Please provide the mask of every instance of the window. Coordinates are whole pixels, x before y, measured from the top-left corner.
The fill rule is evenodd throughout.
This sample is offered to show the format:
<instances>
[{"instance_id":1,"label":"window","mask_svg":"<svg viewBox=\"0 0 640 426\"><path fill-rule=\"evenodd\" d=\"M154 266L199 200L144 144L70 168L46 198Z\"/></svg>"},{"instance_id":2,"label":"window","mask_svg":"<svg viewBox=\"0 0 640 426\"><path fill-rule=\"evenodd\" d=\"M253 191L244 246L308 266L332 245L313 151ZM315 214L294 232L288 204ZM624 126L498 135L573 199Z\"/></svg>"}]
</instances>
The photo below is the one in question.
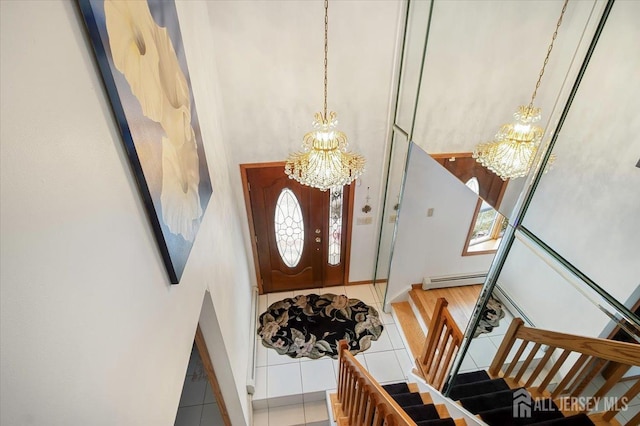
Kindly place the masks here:
<instances>
[{"instance_id":1,"label":"window","mask_svg":"<svg viewBox=\"0 0 640 426\"><path fill-rule=\"evenodd\" d=\"M343 187L336 188L332 188L330 197L329 210L328 237L328 263L335 266L340 264L341 248L342 218L343 202Z\"/></svg>"},{"instance_id":2,"label":"window","mask_svg":"<svg viewBox=\"0 0 640 426\"><path fill-rule=\"evenodd\" d=\"M304 242L304 226L301 207L294 193L289 188L284 188L280 194L276 203L274 223L277 246L280 255L285 264L290 267L295 267L301 259Z\"/></svg>"},{"instance_id":3,"label":"window","mask_svg":"<svg viewBox=\"0 0 640 426\"><path fill-rule=\"evenodd\" d=\"M496 251L508 223L505 217L495 210L490 204L479 198L476 207L462 255L488 254ZM477 179L475 177L468 180L466 186L476 193L480 192Z\"/></svg>"}]
</instances>

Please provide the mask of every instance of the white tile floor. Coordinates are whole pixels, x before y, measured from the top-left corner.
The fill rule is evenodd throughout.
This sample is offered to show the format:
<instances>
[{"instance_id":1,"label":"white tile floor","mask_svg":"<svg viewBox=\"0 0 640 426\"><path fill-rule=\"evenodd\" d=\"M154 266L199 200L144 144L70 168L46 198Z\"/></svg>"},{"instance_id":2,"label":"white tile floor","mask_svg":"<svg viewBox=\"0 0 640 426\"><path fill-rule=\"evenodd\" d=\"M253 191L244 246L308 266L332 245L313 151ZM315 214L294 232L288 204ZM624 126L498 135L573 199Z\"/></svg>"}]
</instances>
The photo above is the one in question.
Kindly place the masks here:
<instances>
[{"instance_id":1,"label":"white tile floor","mask_svg":"<svg viewBox=\"0 0 640 426\"><path fill-rule=\"evenodd\" d=\"M178 410L174 424L174 426L224 426L219 409L197 350L193 347L184 383Z\"/></svg>"},{"instance_id":2,"label":"white tile floor","mask_svg":"<svg viewBox=\"0 0 640 426\"><path fill-rule=\"evenodd\" d=\"M279 355L274 350L265 348L257 338L257 366L256 391L253 396L253 426L328 425L328 418L325 391L337 388L338 361L326 357L316 360L307 358L297 359ZM380 299L372 285L356 285L354 286L341 286L292 292L272 293L260 296L258 303L259 312L264 312L271 303L299 294L324 293L345 294L351 298L357 298L377 309L384 326L383 332L379 339L373 342L368 350L357 355L356 359L367 368L380 383L391 383L406 380L412 368L411 357L406 348L391 313L383 313Z\"/></svg>"}]
</instances>

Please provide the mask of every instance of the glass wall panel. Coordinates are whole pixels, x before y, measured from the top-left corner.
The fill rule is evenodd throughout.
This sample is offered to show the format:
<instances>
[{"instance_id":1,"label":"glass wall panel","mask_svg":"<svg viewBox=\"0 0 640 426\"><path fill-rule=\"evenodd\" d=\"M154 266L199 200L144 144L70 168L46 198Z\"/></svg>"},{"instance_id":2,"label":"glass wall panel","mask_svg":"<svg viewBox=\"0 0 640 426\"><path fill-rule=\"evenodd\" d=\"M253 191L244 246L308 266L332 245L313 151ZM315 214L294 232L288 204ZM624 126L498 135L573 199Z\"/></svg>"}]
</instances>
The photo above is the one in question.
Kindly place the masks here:
<instances>
[{"instance_id":1,"label":"glass wall panel","mask_svg":"<svg viewBox=\"0 0 640 426\"><path fill-rule=\"evenodd\" d=\"M548 172L541 177L523 221L524 226L613 296L624 301L638 288L640 281L640 172L638 165L640 157L640 77L640 50L637 45L640 35L640 28L636 19L640 14L640 2L615 2L606 24L557 138L553 151L557 158Z\"/></svg>"},{"instance_id":2,"label":"glass wall panel","mask_svg":"<svg viewBox=\"0 0 640 426\"><path fill-rule=\"evenodd\" d=\"M406 134L402 131L396 128L393 132L392 139L384 205L382 212L381 226L380 230L375 273L375 287L381 301L385 298L390 263L394 236L394 232L400 207L400 198L406 163L409 146L409 142Z\"/></svg>"},{"instance_id":3,"label":"glass wall panel","mask_svg":"<svg viewBox=\"0 0 640 426\"><path fill-rule=\"evenodd\" d=\"M419 89L420 76L422 71L424 49L427 37L432 1L409 1L407 18L404 38L402 66L397 104L395 123L410 134L412 130L415 110Z\"/></svg>"}]
</instances>

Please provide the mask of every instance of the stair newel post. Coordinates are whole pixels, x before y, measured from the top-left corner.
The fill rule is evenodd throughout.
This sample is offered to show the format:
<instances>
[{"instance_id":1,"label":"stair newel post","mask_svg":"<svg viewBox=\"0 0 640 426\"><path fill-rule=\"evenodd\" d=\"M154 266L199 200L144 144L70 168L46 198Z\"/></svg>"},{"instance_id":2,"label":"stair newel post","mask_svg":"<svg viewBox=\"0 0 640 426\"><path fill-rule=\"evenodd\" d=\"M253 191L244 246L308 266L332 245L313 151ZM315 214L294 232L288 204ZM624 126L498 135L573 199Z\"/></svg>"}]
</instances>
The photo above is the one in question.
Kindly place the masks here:
<instances>
[{"instance_id":1,"label":"stair newel post","mask_svg":"<svg viewBox=\"0 0 640 426\"><path fill-rule=\"evenodd\" d=\"M519 329L524 325L524 321L520 318L515 318L511 323L494 358L488 372L491 377L498 377L499 373L517 337ZM517 363L517 358L512 361Z\"/></svg>"}]
</instances>

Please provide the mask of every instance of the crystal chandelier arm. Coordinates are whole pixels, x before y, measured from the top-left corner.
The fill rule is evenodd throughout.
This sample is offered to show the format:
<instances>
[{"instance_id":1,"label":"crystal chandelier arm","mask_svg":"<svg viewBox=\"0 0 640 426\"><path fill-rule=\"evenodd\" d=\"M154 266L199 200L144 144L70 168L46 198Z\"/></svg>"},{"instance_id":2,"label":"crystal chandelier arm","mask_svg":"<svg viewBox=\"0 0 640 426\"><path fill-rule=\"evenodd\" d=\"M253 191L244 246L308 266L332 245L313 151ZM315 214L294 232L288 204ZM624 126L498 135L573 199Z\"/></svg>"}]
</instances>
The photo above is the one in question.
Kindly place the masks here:
<instances>
[{"instance_id":1,"label":"crystal chandelier arm","mask_svg":"<svg viewBox=\"0 0 640 426\"><path fill-rule=\"evenodd\" d=\"M552 39L550 44L541 70L534 90L532 95L531 100L528 106L528 110L532 110L537 91L541 83L542 78L557 36L559 28L562 22L564 14L566 10L567 6L569 0L565 0L560 16L557 22L556 28L552 36Z\"/></svg>"}]
</instances>

